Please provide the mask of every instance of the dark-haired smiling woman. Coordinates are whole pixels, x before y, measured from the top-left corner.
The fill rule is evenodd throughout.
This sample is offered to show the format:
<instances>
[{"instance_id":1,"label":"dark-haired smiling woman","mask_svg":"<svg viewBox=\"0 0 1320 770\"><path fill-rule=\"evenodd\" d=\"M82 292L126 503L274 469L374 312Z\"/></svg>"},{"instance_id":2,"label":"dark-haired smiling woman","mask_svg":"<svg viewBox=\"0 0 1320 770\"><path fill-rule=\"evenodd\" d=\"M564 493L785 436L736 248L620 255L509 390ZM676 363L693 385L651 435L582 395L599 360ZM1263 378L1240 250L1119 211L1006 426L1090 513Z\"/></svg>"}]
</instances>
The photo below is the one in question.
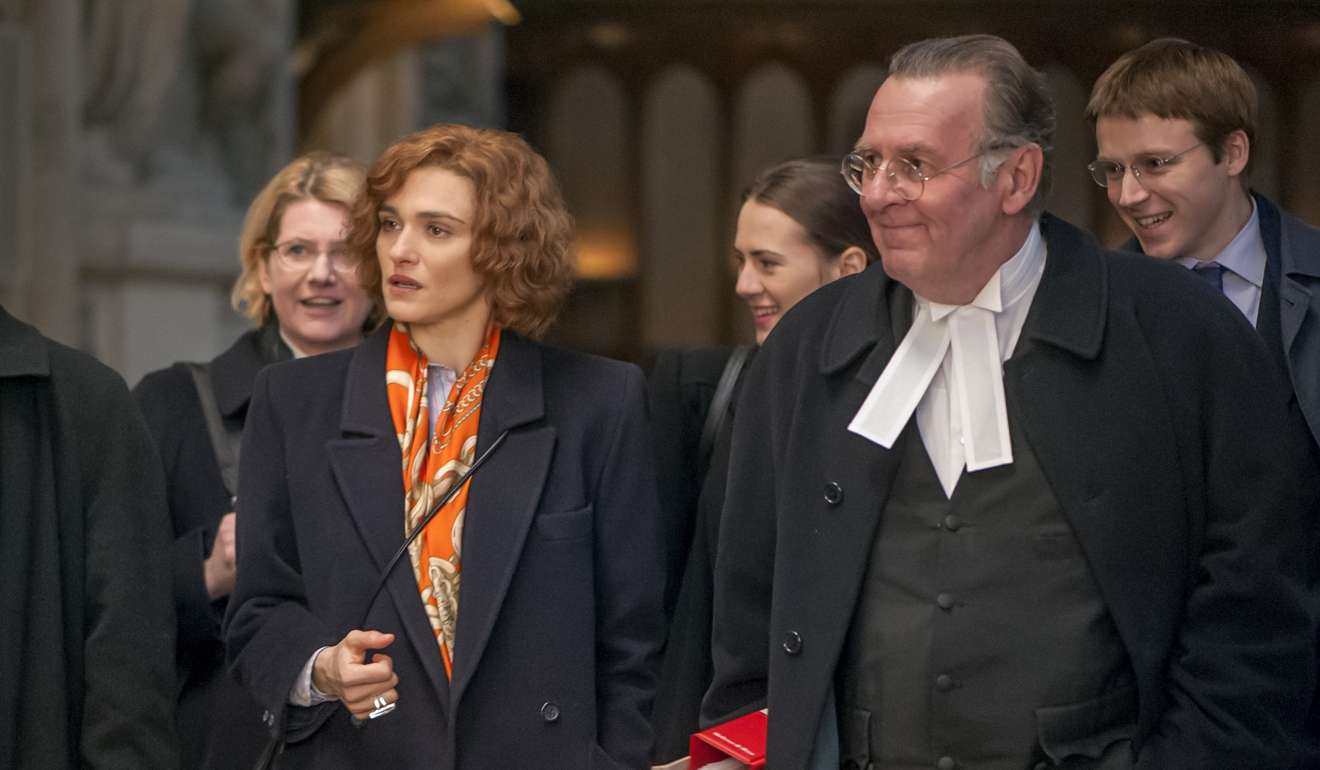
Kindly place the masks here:
<instances>
[{"instance_id":1,"label":"dark-haired smiling woman","mask_svg":"<svg viewBox=\"0 0 1320 770\"><path fill-rule=\"evenodd\" d=\"M636 367L537 344L571 285L571 223L545 161L512 133L438 125L398 141L375 162L354 214L350 239L367 290L382 291L390 322L352 350L271 367L258 378L242 450L238 580L227 619L228 650L236 675L266 709L272 734L288 740L281 767L354 768L630 768L647 766L654 660L661 638L659 515L645 420L643 377ZM421 518L501 435L504 439L422 531L372 600L378 576ZM393 713L368 719L392 703Z\"/></svg>"}]
</instances>

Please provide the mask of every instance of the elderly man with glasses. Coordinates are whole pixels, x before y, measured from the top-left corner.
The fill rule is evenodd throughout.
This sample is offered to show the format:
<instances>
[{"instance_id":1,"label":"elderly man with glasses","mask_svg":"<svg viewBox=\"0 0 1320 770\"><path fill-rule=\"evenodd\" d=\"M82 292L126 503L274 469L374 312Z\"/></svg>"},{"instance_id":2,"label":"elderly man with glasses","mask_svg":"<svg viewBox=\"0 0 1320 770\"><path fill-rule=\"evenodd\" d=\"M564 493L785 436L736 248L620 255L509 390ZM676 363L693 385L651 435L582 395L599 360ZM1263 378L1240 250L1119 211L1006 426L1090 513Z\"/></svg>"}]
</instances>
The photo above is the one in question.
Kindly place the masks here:
<instances>
[{"instance_id":1,"label":"elderly man with glasses","mask_svg":"<svg viewBox=\"0 0 1320 770\"><path fill-rule=\"evenodd\" d=\"M916 42L896 53L842 173L857 192L882 255L882 267L824 286L784 318L748 373L737 416L716 572L713 683L702 708L709 722L768 705L768 768L1160 768L1288 768L1314 676L1301 538L1279 538L1277 531L1301 532L1306 504L1288 477L1307 471L1285 445L1306 430L1285 408L1284 388L1257 336L1211 289L1175 266L1102 249L1090 236L1042 211L1049 184L1054 114L1042 77L1000 38L981 35Z\"/></svg>"}]
</instances>

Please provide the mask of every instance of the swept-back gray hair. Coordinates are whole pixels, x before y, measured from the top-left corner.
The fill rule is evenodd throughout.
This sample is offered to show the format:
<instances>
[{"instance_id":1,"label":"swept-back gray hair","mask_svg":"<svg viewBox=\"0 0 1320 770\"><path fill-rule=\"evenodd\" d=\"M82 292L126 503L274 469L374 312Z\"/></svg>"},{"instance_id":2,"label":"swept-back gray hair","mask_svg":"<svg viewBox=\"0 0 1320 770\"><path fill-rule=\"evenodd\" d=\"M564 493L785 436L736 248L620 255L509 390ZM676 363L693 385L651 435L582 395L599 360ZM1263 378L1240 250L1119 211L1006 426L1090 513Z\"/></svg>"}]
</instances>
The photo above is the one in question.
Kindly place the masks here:
<instances>
[{"instance_id":1,"label":"swept-back gray hair","mask_svg":"<svg viewBox=\"0 0 1320 770\"><path fill-rule=\"evenodd\" d=\"M983 131L977 150L985 154L980 159L981 183L987 187L1007 155L1003 151L1034 143L1041 148L1044 159L1040 184L1027 210L1033 215L1042 211L1052 183L1053 143L1056 124L1055 111L1042 74L1031 67L1012 44L996 36L980 34L955 37L927 39L907 45L892 56L887 77L927 78L964 73L978 74L985 78Z\"/></svg>"}]
</instances>

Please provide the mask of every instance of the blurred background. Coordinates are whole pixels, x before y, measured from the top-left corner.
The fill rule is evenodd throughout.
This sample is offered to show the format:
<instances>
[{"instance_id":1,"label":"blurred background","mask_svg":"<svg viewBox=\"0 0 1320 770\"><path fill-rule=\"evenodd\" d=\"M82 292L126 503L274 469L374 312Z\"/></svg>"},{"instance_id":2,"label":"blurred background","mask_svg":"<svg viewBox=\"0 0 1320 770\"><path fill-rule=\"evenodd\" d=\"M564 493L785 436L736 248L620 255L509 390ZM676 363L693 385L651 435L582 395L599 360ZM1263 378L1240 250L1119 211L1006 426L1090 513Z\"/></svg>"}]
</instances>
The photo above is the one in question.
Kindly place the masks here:
<instances>
[{"instance_id":1,"label":"blurred background","mask_svg":"<svg viewBox=\"0 0 1320 770\"><path fill-rule=\"evenodd\" d=\"M1320 225L1320 3L1276 0L814 0L0 0L0 304L51 336L94 353L135 383L142 374L176 360L207 360L245 328L227 300L237 269L237 231L248 200L293 155L313 149L340 150L367 162L399 135L434 122L453 121L518 130L551 161L577 219L579 284L550 338L561 344L644 363L659 349L704 346L749 338L745 307L733 298L730 242L739 191L760 169L786 158L812 154L840 156L853 145L889 54L908 41L936 35L988 32L1010 39L1050 79L1060 118L1052 210L1117 244L1126 234L1083 167L1095 155L1092 129L1081 116L1092 81L1117 55L1156 36L1177 35L1224 50L1245 65L1260 89L1262 129L1257 140L1254 186L1311 223Z\"/></svg>"}]
</instances>

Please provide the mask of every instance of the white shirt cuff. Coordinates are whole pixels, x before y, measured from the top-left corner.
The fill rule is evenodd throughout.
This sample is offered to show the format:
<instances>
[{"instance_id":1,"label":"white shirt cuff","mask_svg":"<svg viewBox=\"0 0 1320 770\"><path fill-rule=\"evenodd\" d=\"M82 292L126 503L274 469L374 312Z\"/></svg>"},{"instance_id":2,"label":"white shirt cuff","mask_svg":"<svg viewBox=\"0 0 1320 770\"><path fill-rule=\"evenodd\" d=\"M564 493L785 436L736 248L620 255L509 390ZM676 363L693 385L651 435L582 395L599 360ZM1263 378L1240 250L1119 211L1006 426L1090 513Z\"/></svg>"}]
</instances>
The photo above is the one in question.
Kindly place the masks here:
<instances>
[{"instance_id":1,"label":"white shirt cuff","mask_svg":"<svg viewBox=\"0 0 1320 770\"><path fill-rule=\"evenodd\" d=\"M317 656L328 647L321 647L311 655L294 684L289 694L288 701L292 706L309 707L338 699L320 692L312 683L312 676L314 666Z\"/></svg>"}]
</instances>

